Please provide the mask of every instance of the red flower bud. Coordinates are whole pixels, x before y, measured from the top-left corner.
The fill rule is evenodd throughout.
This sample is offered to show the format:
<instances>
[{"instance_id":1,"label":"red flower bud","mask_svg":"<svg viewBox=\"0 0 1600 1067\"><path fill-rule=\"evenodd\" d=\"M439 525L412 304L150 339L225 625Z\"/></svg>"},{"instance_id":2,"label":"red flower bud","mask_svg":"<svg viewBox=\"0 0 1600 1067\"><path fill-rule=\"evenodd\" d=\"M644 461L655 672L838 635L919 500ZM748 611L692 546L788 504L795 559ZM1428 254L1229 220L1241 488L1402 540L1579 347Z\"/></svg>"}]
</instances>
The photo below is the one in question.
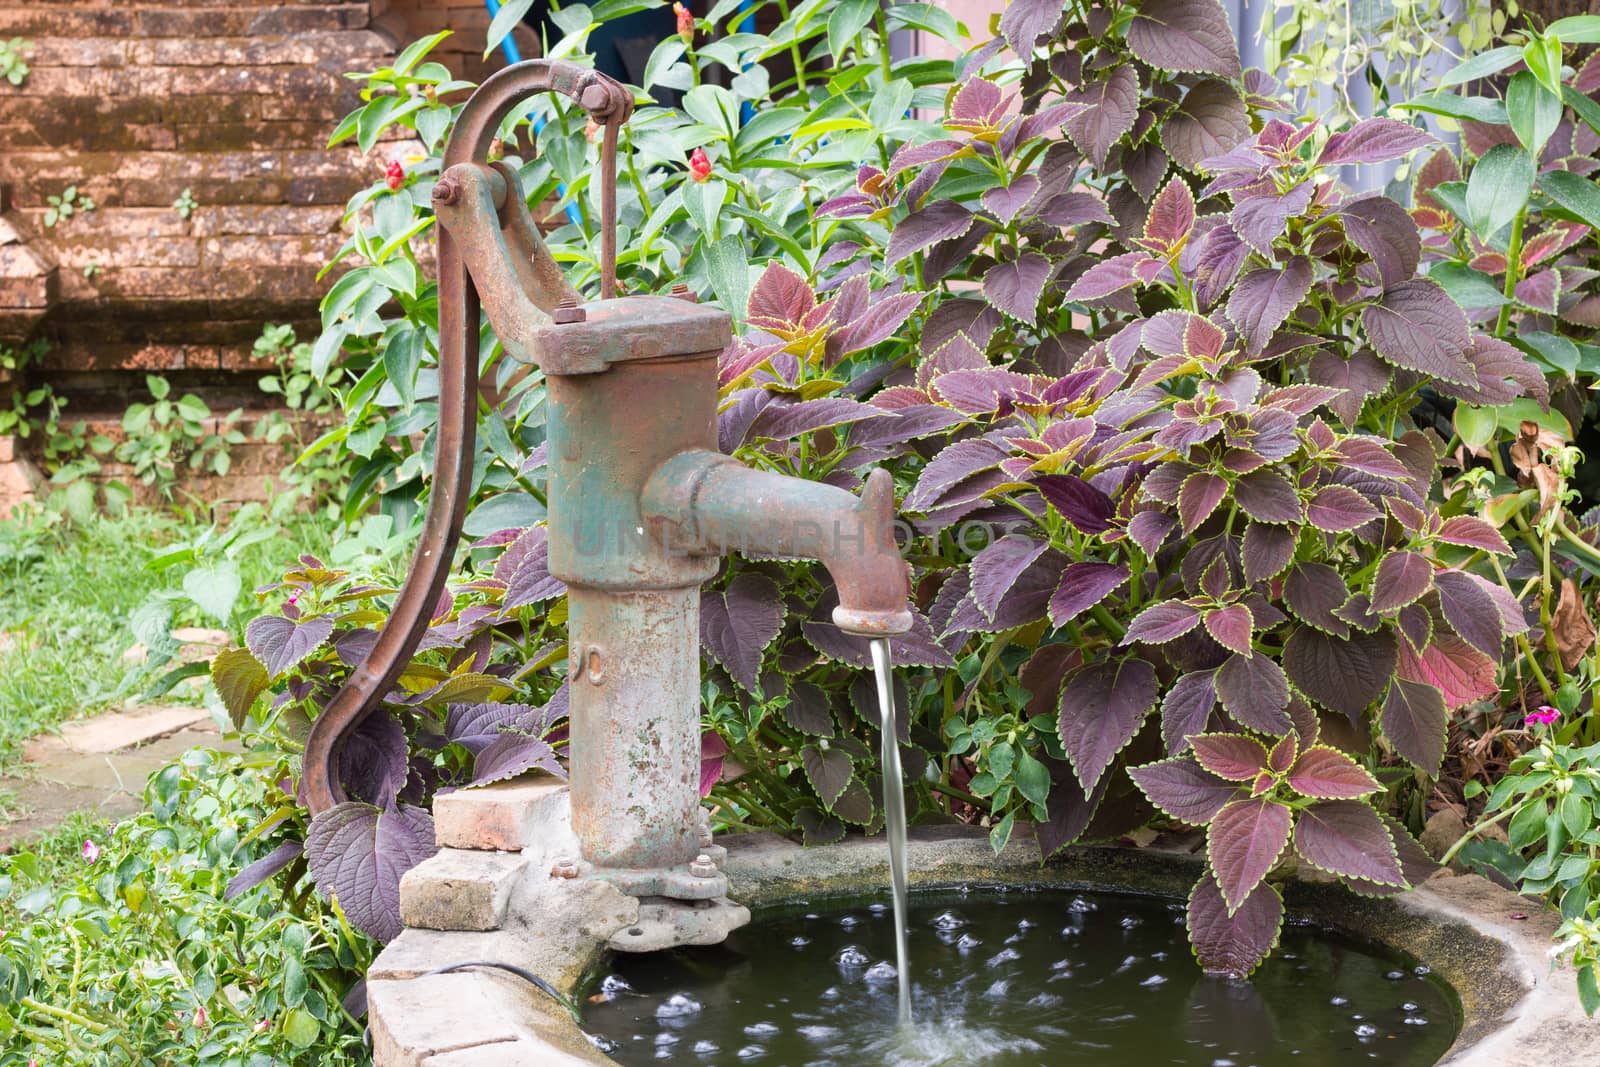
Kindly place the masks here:
<instances>
[{"instance_id":1,"label":"red flower bud","mask_svg":"<svg viewBox=\"0 0 1600 1067\"><path fill-rule=\"evenodd\" d=\"M387 165L385 173L387 186L392 190L398 190L405 181L405 170L398 161L390 161Z\"/></svg>"},{"instance_id":2,"label":"red flower bud","mask_svg":"<svg viewBox=\"0 0 1600 1067\"><path fill-rule=\"evenodd\" d=\"M696 148L690 153L689 162L689 168L692 179L699 184L708 180L712 173L712 164L703 148Z\"/></svg>"},{"instance_id":3,"label":"red flower bud","mask_svg":"<svg viewBox=\"0 0 1600 1067\"><path fill-rule=\"evenodd\" d=\"M694 18L690 10L682 2L675 2L673 6L677 21L677 32L686 45L692 45L695 31Z\"/></svg>"}]
</instances>

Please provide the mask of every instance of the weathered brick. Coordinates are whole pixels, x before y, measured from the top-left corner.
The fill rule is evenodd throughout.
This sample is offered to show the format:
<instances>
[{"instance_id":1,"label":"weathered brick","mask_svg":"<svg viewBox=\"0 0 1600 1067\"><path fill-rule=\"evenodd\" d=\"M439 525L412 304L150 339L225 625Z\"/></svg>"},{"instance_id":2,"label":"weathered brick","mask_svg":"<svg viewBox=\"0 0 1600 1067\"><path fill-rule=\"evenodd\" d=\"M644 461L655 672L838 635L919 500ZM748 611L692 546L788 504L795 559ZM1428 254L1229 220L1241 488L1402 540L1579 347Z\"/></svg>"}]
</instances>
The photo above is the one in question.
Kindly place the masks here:
<instances>
[{"instance_id":1,"label":"weathered brick","mask_svg":"<svg viewBox=\"0 0 1600 1067\"><path fill-rule=\"evenodd\" d=\"M434 812L437 844L443 848L510 851L520 851L545 839L547 829L562 824L569 818L570 804L564 781L547 776L531 776L479 788L459 790L435 797Z\"/></svg>"},{"instance_id":2,"label":"weathered brick","mask_svg":"<svg viewBox=\"0 0 1600 1067\"><path fill-rule=\"evenodd\" d=\"M403 875L399 886L401 915L406 927L439 930L486 931L500 928L513 887L527 867L527 859L520 854L445 849Z\"/></svg>"}]
</instances>

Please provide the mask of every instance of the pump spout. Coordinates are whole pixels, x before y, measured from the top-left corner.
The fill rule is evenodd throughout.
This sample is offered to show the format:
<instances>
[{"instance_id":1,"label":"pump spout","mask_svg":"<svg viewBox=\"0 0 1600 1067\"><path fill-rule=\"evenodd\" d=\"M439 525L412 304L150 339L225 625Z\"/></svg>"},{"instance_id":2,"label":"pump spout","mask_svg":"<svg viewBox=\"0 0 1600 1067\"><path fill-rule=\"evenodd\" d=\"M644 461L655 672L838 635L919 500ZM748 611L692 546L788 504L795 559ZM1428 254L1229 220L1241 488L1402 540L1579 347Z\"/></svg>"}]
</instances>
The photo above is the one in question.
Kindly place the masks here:
<instances>
[{"instance_id":1,"label":"pump spout","mask_svg":"<svg viewBox=\"0 0 1600 1067\"><path fill-rule=\"evenodd\" d=\"M832 619L843 631L873 639L905 633L911 625L907 568L895 539L893 481L887 470L873 470L860 498L834 486L749 468L731 457L708 451L688 451L667 460L649 477L641 497L642 510L655 535L675 550L692 554L770 556L819 560L828 569L840 597Z\"/></svg>"}]
</instances>

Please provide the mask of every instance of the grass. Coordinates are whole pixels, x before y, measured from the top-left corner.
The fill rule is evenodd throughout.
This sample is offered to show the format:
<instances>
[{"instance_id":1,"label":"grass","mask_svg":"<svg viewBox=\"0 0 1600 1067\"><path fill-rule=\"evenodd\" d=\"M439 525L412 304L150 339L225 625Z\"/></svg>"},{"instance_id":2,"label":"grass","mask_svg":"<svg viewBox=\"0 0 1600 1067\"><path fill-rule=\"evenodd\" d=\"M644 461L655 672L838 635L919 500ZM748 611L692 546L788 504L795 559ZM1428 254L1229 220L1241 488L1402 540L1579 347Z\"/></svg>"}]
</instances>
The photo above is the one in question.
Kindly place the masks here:
<instances>
[{"instance_id":1,"label":"grass","mask_svg":"<svg viewBox=\"0 0 1600 1067\"><path fill-rule=\"evenodd\" d=\"M115 517L97 517L83 524L41 515L0 520L0 725L0 767L17 759L23 741L60 723L139 696L122 655L137 642L129 620L136 608L166 594L174 611L172 626L219 627L181 594L186 566L152 569L147 563L173 548L205 537L212 524L205 516L176 510L135 509ZM271 535L241 546L232 560L239 569L243 590L227 626L237 639L254 611L250 590L273 580L302 552L326 552L331 538L316 519L306 517L280 527L263 518L248 519L268 527Z\"/></svg>"}]
</instances>

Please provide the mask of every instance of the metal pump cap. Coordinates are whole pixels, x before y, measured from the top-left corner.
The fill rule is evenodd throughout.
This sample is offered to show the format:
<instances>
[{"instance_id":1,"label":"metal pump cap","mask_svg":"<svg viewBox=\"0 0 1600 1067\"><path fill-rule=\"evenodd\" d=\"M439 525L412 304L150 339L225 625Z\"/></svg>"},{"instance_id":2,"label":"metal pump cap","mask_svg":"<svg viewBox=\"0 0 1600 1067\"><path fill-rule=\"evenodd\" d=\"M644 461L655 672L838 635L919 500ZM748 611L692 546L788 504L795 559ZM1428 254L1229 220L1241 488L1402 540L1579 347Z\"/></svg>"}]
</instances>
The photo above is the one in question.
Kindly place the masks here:
<instances>
[{"instance_id":1,"label":"metal pump cap","mask_svg":"<svg viewBox=\"0 0 1600 1067\"><path fill-rule=\"evenodd\" d=\"M732 341L731 318L724 310L671 296L638 295L595 301L578 306L585 313L579 321L550 323L529 330L528 346L534 361L549 374L586 374L602 372L613 363L720 352Z\"/></svg>"}]
</instances>

